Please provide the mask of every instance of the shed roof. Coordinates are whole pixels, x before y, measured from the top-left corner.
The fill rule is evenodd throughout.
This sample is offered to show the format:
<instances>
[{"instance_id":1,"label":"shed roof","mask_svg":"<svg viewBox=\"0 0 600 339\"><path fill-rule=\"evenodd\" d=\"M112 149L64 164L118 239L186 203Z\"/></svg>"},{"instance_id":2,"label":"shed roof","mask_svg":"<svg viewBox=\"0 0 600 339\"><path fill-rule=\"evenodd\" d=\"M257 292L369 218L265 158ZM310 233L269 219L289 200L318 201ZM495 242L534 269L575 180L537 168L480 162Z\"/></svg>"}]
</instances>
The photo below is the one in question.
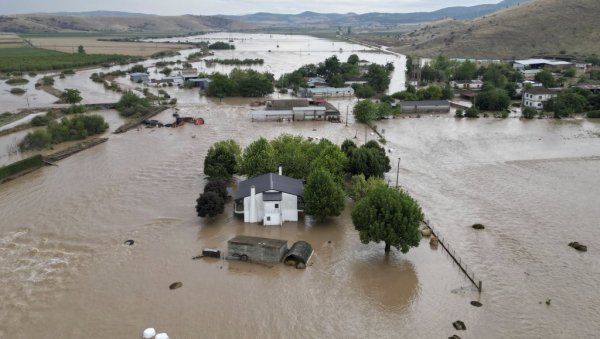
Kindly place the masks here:
<instances>
[{"instance_id":1,"label":"shed roof","mask_svg":"<svg viewBox=\"0 0 600 339\"><path fill-rule=\"evenodd\" d=\"M539 64L558 65L569 65L573 63L558 60L538 59L525 59L523 60L515 60L515 64L516 63L523 65L534 65Z\"/></svg>"},{"instance_id":2,"label":"shed roof","mask_svg":"<svg viewBox=\"0 0 600 339\"><path fill-rule=\"evenodd\" d=\"M271 100L267 101L266 106L266 110L291 110L295 107L306 107L310 105L307 99L283 99L281 100Z\"/></svg>"},{"instance_id":3,"label":"shed roof","mask_svg":"<svg viewBox=\"0 0 600 339\"><path fill-rule=\"evenodd\" d=\"M449 106L449 102L446 100L428 100L424 101L401 101L400 104L403 107L425 106Z\"/></svg>"},{"instance_id":4,"label":"shed roof","mask_svg":"<svg viewBox=\"0 0 600 339\"><path fill-rule=\"evenodd\" d=\"M235 244L255 246L278 249L282 247L287 246L287 241L285 240L267 238L248 236L243 235L239 235L227 241L230 244Z\"/></svg>"},{"instance_id":5,"label":"shed roof","mask_svg":"<svg viewBox=\"0 0 600 339\"><path fill-rule=\"evenodd\" d=\"M239 183L237 191L233 199L238 200L250 196L251 192L251 187L254 186L256 195L262 193L269 191L276 191L302 197L303 195L303 183L301 180L295 179L285 176L281 176L276 173L269 173L246 180Z\"/></svg>"},{"instance_id":6,"label":"shed roof","mask_svg":"<svg viewBox=\"0 0 600 339\"><path fill-rule=\"evenodd\" d=\"M313 254L313 250L312 246L308 243L304 241L296 241L292 246L288 252L286 253L284 261L292 260L306 264L312 255Z\"/></svg>"},{"instance_id":7,"label":"shed roof","mask_svg":"<svg viewBox=\"0 0 600 339\"><path fill-rule=\"evenodd\" d=\"M554 90L542 87L532 87L532 88L525 91L526 94L542 95L546 94L551 95L555 95L559 93L557 90Z\"/></svg>"}]
</instances>

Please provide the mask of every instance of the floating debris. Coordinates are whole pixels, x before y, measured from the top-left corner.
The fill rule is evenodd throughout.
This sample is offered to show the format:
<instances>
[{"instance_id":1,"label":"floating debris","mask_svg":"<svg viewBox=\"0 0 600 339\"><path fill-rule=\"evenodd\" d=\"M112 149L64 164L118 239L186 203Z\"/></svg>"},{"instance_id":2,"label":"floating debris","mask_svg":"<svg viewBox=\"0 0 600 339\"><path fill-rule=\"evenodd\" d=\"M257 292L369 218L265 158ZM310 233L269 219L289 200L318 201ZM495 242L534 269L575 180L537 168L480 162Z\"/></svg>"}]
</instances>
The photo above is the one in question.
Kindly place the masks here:
<instances>
[{"instance_id":1,"label":"floating debris","mask_svg":"<svg viewBox=\"0 0 600 339\"><path fill-rule=\"evenodd\" d=\"M143 331L143 336L141 336L145 339L153 338L156 334L156 332L154 328L148 328Z\"/></svg>"},{"instance_id":2,"label":"floating debris","mask_svg":"<svg viewBox=\"0 0 600 339\"><path fill-rule=\"evenodd\" d=\"M160 333L156 335L155 339L170 339L168 335L165 333Z\"/></svg>"},{"instance_id":3,"label":"floating debris","mask_svg":"<svg viewBox=\"0 0 600 339\"><path fill-rule=\"evenodd\" d=\"M127 240L123 243L126 245L131 246L134 244L134 240L133 240L129 239L131 240Z\"/></svg>"},{"instance_id":4,"label":"floating debris","mask_svg":"<svg viewBox=\"0 0 600 339\"><path fill-rule=\"evenodd\" d=\"M477 301L471 301L470 305L471 304L473 306L477 307L481 307L482 305L483 304Z\"/></svg>"},{"instance_id":5,"label":"floating debris","mask_svg":"<svg viewBox=\"0 0 600 339\"><path fill-rule=\"evenodd\" d=\"M448 338L449 339L461 339L458 335L454 335Z\"/></svg>"},{"instance_id":6,"label":"floating debris","mask_svg":"<svg viewBox=\"0 0 600 339\"><path fill-rule=\"evenodd\" d=\"M474 225L473 223L472 228L477 230L481 230L485 229L485 226L483 224L477 223L475 224Z\"/></svg>"},{"instance_id":7,"label":"floating debris","mask_svg":"<svg viewBox=\"0 0 600 339\"><path fill-rule=\"evenodd\" d=\"M176 283L172 283L169 287L170 290L174 290L182 287L182 282L174 282Z\"/></svg>"},{"instance_id":8,"label":"floating debris","mask_svg":"<svg viewBox=\"0 0 600 339\"><path fill-rule=\"evenodd\" d=\"M551 305L551 299L548 299L545 301L546 305L549 305L547 306Z\"/></svg>"},{"instance_id":9,"label":"floating debris","mask_svg":"<svg viewBox=\"0 0 600 339\"><path fill-rule=\"evenodd\" d=\"M454 322L453 321L453 325L456 330L466 330L466 326L463 321L458 320Z\"/></svg>"},{"instance_id":10,"label":"floating debris","mask_svg":"<svg viewBox=\"0 0 600 339\"><path fill-rule=\"evenodd\" d=\"M583 252L587 252L587 246L581 244L577 242L571 242L570 244L569 242L569 246L579 251Z\"/></svg>"}]
</instances>

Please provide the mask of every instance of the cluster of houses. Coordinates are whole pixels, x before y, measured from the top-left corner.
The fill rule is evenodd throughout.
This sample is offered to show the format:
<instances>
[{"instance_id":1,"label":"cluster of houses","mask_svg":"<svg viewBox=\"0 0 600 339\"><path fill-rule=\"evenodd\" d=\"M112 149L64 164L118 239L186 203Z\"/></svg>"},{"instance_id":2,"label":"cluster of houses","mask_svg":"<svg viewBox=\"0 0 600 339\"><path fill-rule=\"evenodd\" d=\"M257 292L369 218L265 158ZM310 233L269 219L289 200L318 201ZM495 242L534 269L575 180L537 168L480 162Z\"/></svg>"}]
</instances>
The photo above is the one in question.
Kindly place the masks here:
<instances>
[{"instance_id":1,"label":"cluster of houses","mask_svg":"<svg viewBox=\"0 0 600 339\"><path fill-rule=\"evenodd\" d=\"M350 97L354 96L354 90L351 86L356 83L362 84L368 82L364 79L356 79L352 81L347 81L344 85L346 86L340 88L332 87L327 84L326 80L321 77L312 77L307 80L307 87L302 93L304 97L309 98L322 97Z\"/></svg>"},{"instance_id":2,"label":"cluster of houses","mask_svg":"<svg viewBox=\"0 0 600 339\"><path fill-rule=\"evenodd\" d=\"M187 68L182 70L177 74L173 76L165 76L160 79L150 78L149 74L145 73L130 73L129 76L132 82L142 83L158 87L159 86L169 85L183 86L187 84L191 87L197 87L203 90L207 89L211 81L209 78L198 78L198 70L195 68Z\"/></svg>"}]
</instances>

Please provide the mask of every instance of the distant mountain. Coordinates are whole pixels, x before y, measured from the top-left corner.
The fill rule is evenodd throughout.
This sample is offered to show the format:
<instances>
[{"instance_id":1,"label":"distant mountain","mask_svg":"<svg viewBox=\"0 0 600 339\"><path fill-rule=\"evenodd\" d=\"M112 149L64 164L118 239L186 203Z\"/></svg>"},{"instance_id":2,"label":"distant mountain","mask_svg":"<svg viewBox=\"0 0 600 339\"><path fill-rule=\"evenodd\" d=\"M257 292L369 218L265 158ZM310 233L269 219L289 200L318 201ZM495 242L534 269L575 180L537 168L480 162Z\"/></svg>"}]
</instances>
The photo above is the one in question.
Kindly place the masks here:
<instances>
[{"instance_id":1,"label":"distant mountain","mask_svg":"<svg viewBox=\"0 0 600 339\"><path fill-rule=\"evenodd\" d=\"M87 12L66 12L48 13L49 15L60 16L74 16L81 17L79 16L92 17L132 17L155 16L151 14L135 13L115 11L89 11ZM45 14L47 13L42 13Z\"/></svg>"},{"instance_id":2,"label":"distant mountain","mask_svg":"<svg viewBox=\"0 0 600 339\"><path fill-rule=\"evenodd\" d=\"M447 20L426 25L406 35L406 37L411 39L411 43L394 49L402 53L420 56L431 56L444 55L449 57L499 59L526 58L535 55L549 55L568 54L581 57L600 53L600 25L598 25L598 13L600 13L600 0L571 0L567 3L563 0L532 0L517 7L514 7L468 21Z\"/></svg>"},{"instance_id":3,"label":"distant mountain","mask_svg":"<svg viewBox=\"0 0 600 339\"><path fill-rule=\"evenodd\" d=\"M283 27L307 25L311 24L316 25L339 26L388 26L401 24L427 22L450 18L450 19L465 20L472 19L492 13L505 8L523 3L529 0L505 0L495 4L487 4L468 7L463 6L455 7L450 7L431 12L399 13L377 13L377 12L362 14L351 13L343 14L329 13L305 12L298 14L278 14L262 12L248 15L234 16L221 15L220 17L251 23L258 26L279 26Z\"/></svg>"}]
</instances>

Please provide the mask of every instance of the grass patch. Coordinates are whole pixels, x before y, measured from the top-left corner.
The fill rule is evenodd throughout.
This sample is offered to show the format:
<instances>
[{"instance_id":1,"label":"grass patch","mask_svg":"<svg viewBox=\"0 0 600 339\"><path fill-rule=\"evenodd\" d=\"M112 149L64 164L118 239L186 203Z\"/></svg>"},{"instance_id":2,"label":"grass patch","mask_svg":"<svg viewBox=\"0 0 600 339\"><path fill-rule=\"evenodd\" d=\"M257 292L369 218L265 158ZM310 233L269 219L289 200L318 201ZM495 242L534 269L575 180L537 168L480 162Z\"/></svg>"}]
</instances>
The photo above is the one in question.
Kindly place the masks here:
<instances>
[{"instance_id":1,"label":"grass patch","mask_svg":"<svg viewBox=\"0 0 600 339\"><path fill-rule=\"evenodd\" d=\"M36 155L31 157L3 167L0 167L0 182L9 177L20 173L26 171L33 169L39 168L43 166L43 159L41 155Z\"/></svg>"},{"instance_id":2,"label":"grass patch","mask_svg":"<svg viewBox=\"0 0 600 339\"><path fill-rule=\"evenodd\" d=\"M12 78L8 80L5 83L12 86L21 85L29 83L29 80L22 78Z\"/></svg>"},{"instance_id":3,"label":"grass patch","mask_svg":"<svg viewBox=\"0 0 600 339\"><path fill-rule=\"evenodd\" d=\"M21 95L25 93L27 91L21 88L12 88L10 91L11 94L17 95Z\"/></svg>"},{"instance_id":4,"label":"grass patch","mask_svg":"<svg viewBox=\"0 0 600 339\"><path fill-rule=\"evenodd\" d=\"M67 69L97 65L105 63L114 63L123 64L138 61L140 58L122 55L78 54L70 54L44 49L23 47L25 48L14 48L0 49L0 72L9 72L18 71L22 72Z\"/></svg>"}]
</instances>

